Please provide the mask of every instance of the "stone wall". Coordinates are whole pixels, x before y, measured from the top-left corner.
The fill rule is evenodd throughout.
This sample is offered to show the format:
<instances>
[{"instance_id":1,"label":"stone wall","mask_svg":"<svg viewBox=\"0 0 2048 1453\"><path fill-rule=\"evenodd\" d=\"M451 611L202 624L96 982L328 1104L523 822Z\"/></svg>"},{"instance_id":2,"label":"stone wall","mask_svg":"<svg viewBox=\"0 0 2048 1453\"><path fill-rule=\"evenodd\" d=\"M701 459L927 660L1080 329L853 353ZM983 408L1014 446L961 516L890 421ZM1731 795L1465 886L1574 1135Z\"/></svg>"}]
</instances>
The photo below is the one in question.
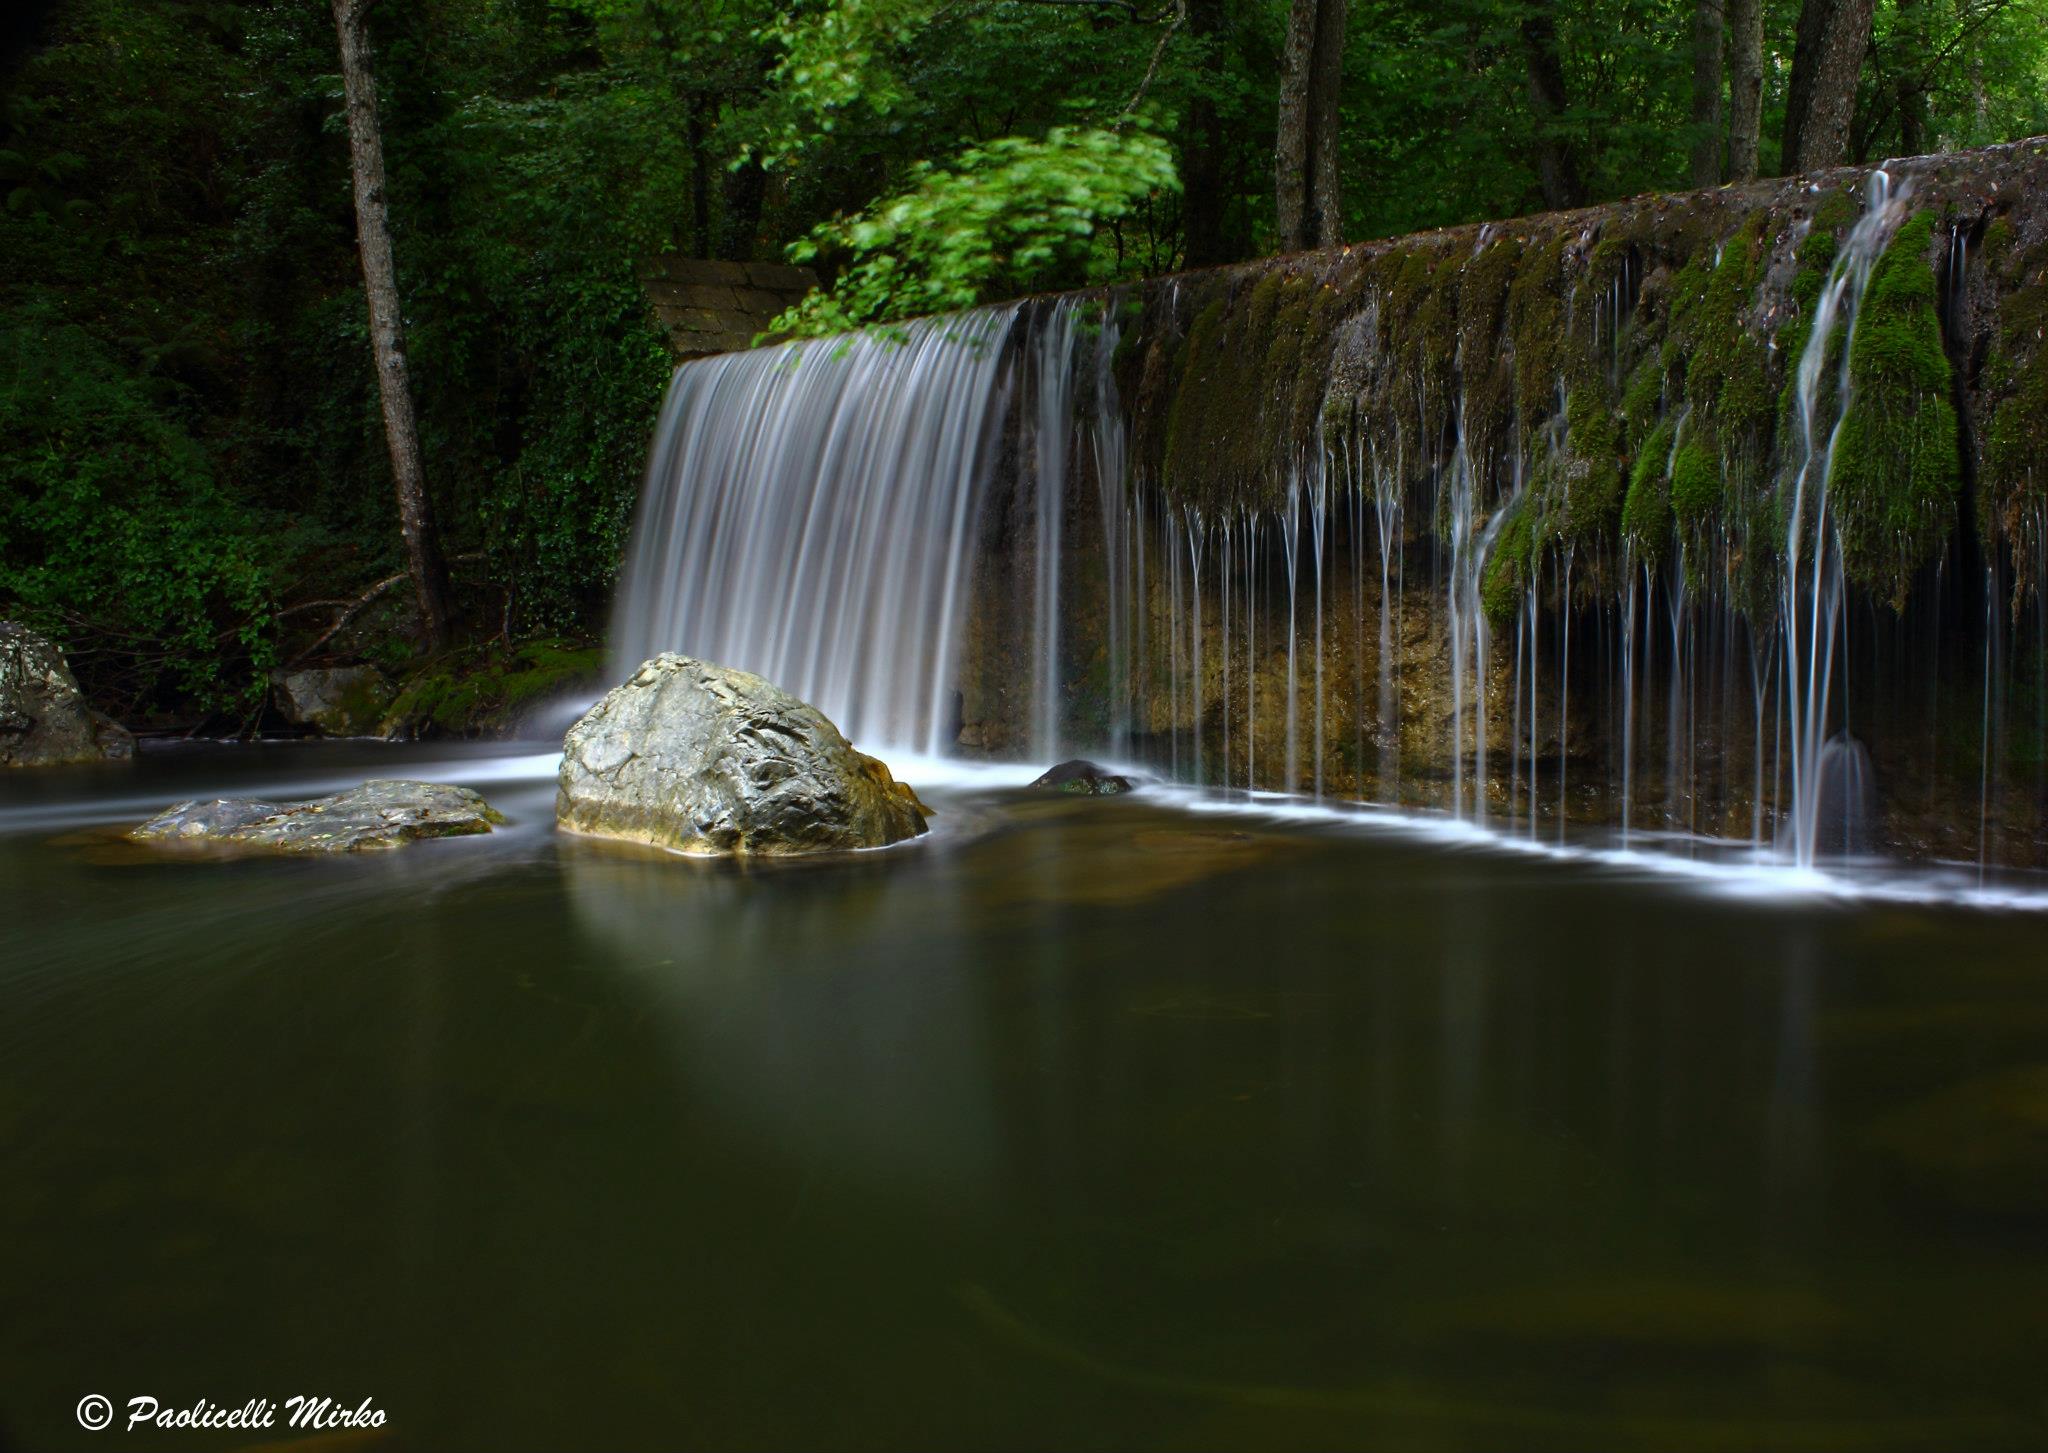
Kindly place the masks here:
<instances>
[{"instance_id":1,"label":"stone wall","mask_svg":"<svg viewBox=\"0 0 2048 1453\"><path fill-rule=\"evenodd\" d=\"M643 263L639 272L655 318L666 335L677 361L749 348L780 312L797 302L817 284L814 274L808 269L777 263L744 263L663 255Z\"/></svg>"}]
</instances>

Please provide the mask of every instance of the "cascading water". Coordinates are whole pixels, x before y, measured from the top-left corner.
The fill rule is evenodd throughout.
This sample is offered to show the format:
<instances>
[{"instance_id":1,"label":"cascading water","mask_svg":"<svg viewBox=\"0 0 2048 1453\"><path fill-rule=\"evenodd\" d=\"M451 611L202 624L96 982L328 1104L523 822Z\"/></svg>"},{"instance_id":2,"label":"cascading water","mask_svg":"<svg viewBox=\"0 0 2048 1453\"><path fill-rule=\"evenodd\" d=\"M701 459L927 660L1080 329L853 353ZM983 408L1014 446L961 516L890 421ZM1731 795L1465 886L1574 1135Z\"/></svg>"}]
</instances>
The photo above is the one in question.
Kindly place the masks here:
<instances>
[{"instance_id":1,"label":"cascading water","mask_svg":"<svg viewBox=\"0 0 2048 1453\"><path fill-rule=\"evenodd\" d=\"M1883 717L1902 682L1842 561L1839 453L1866 290L1908 214L1909 188L1878 172L1860 213L1849 197L1807 198L1777 223L1679 257L1575 228L1548 251L1494 232L1436 253L1428 287L1456 300L1438 322L1404 293L1413 270L1351 288L1336 258L1291 295L1254 270L1241 288L1172 279L1142 292L1057 297L832 343L793 345L684 366L665 411L618 617L617 669L672 648L751 668L820 705L865 746L1039 759L1079 750L1230 792L1307 794L1434 810L1536 839L1570 841L1572 821L1619 824L1626 842L1694 856L1771 845L1798 864L1900 841L1891 792L1899 735ZM1910 692L1948 759L1966 762L1970 845L1986 864L2029 818L2016 790L2048 725L2048 693L2021 679L2034 661L2048 677L2048 605L2022 642L2021 584L2048 574L2048 535L2016 509L2012 561L1965 554L1953 567L1970 591L1912 645L1968 675L1969 743L1953 728L1955 690L1920 675ZM1206 394L1190 358L1228 343L1219 315L1273 328L1275 365ZM1688 374L1678 308L1748 330L1756 353L1722 351ZM1976 328L1960 222L1945 242L1944 329ZM1733 434L1711 368L1752 370L1751 436ZM1806 291L1787 286L1809 231L1831 245ZM1663 526L1614 528L1623 492L1663 510ZM1285 350L1328 304L1327 360ZM1550 299L1555 351L1513 315ZM1536 272L1510 287L1496 248ZM1795 367L1760 361L1798 338Z\"/></svg>"},{"instance_id":2,"label":"cascading water","mask_svg":"<svg viewBox=\"0 0 2048 1453\"><path fill-rule=\"evenodd\" d=\"M1850 367L1858 315L1874 266L1904 215L1908 188L1892 188L1890 175L1880 169L1871 175L1866 207L1839 249L1815 309L1811 330L1794 379L1794 407L1801 447L1787 486L1785 557L1781 585L1782 632L1786 666L1784 696L1790 735L1793 806L1788 827L1789 847L1799 867L1811 867L1822 847L1822 757L1830 735L1831 707L1841 699L1836 695L1838 650L1845 625L1841 543L1829 505L1829 486L1854 383Z\"/></svg>"},{"instance_id":3,"label":"cascading water","mask_svg":"<svg viewBox=\"0 0 2048 1453\"><path fill-rule=\"evenodd\" d=\"M658 425L639 517L618 600L611 651L615 680L658 652L672 650L752 671L818 706L856 741L934 753L951 745L953 664L970 581L974 540L1003 408L1005 347L1017 309L1005 308L909 324L901 330L754 350L684 364L677 371Z\"/></svg>"}]
</instances>

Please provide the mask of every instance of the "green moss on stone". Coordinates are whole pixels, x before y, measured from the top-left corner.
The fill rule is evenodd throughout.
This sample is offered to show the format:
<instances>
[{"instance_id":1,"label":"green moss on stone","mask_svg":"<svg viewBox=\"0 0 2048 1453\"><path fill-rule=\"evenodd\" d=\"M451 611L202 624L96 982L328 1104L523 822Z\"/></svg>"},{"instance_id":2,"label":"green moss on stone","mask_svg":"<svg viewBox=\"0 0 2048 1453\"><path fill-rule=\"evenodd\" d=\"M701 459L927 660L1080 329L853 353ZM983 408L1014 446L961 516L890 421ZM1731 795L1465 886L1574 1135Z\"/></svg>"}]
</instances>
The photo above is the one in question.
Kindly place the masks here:
<instances>
[{"instance_id":1,"label":"green moss on stone","mask_svg":"<svg viewBox=\"0 0 2048 1453\"><path fill-rule=\"evenodd\" d=\"M1672 426L1668 421L1657 426L1644 443L1635 460L1622 513L1622 533L1625 546L1634 559L1657 567L1669 550L1671 531L1671 507L1665 468L1671 452Z\"/></svg>"},{"instance_id":2,"label":"green moss on stone","mask_svg":"<svg viewBox=\"0 0 2048 1453\"><path fill-rule=\"evenodd\" d=\"M1624 492L1619 423L1603 390L1593 380L1581 379L1566 401L1566 458L1556 476L1562 507L1557 527L1562 537L1578 543L1593 543L1610 536L1619 519Z\"/></svg>"},{"instance_id":3,"label":"green moss on stone","mask_svg":"<svg viewBox=\"0 0 2048 1453\"><path fill-rule=\"evenodd\" d=\"M1516 411L1524 439L1532 436L1557 409L1558 392L1564 381L1567 340L1563 257L1567 238L1560 233L1528 255L1509 290L1508 318L1514 345Z\"/></svg>"},{"instance_id":4,"label":"green moss on stone","mask_svg":"<svg viewBox=\"0 0 2048 1453\"><path fill-rule=\"evenodd\" d=\"M1714 518L1721 508L1723 495L1722 471L1716 455L1702 444L1696 434L1680 445L1672 455L1669 471L1670 500L1673 513L1687 525L1698 526Z\"/></svg>"},{"instance_id":5,"label":"green moss on stone","mask_svg":"<svg viewBox=\"0 0 2048 1453\"><path fill-rule=\"evenodd\" d=\"M1629 441L1633 447L1643 447L1646 439L1657 427L1662 405L1664 374L1661 358L1653 351L1645 355L1631 372L1623 392L1620 408Z\"/></svg>"},{"instance_id":6,"label":"green moss on stone","mask_svg":"<svg viewBox=\"0 0 2048 1453\"><path fill-rule=\"evenodd\" d=\"M432 661L410 676L385 711L382 728L386 735L421 736L479 736L509 729L533 704L598 679L603 667L603 651L553 640L535 640L510 648L495 644L455 651Z\"/></svg>"},{"instance_id":7,"label":"green moss on stone","mask_svg":"<svg viewBox=\"0 0 2048 1453\"><path fill-rule=\"evenodd\" d=\"M2001 216L1987 228L1980 252L1985 266L2002 292L1998 323L1980 380L1989 416L1985 431L1982 487L1979 493L1979 524L1986 537L2017 541L2040 526L2038 512L2048 491L2048 342L2048 239L2026 250L2019 246L2009 222ZM2031 551L2015 550L2015 608L2023 593L2048 583L2035 579Z\"/></svg>"},{"instance_id":8,"label":"green moss on stone","mask_svg":"<svg viewBox=\"0 0 2048 1453\"><path fill-rule=\"evenodd\" d=\"M1923 211L1901 226L1874 267L1856 322L1849 360L1851 387L1829 479L1830 504L1839 528L1845 570L1851 579L1902 609L1914 573L1937 556L1949 538L1960 481L1959 432L1951 397L1951 371L1941 338L1936 277L1929 258L1935 218Z\"/></svg>"},{"instance_id":9,"label":"green moss on stone","mask_svg":"<svg viewBox=\"0 0 2048 1453\"><path fill-rule=\"evenodd\" d=\"M1510 513L1502 525L1483 569L1481 581L1481 604L1490 622L1498 628L1512 624L1532 571L1536 546L1535 513L1530 496L1525 494L1509 507Z\"/></svg>"}]
</instances>

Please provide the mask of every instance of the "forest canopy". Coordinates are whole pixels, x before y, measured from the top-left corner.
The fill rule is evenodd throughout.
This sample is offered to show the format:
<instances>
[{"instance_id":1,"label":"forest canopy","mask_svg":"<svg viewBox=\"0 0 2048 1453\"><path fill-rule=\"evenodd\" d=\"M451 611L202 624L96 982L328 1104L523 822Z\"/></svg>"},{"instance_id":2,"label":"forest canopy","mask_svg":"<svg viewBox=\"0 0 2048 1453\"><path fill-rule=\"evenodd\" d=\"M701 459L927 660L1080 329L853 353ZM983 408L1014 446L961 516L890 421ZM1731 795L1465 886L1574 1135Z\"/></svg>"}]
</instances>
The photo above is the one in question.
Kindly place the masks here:
<instances>
[{"instance_id":1,"label":"forest canopy","mask_svg":"<svg viewBox=\"0 0 2048 1453\"><path fill-rule=\"evenodd\" d=\"M781 320L793 331L827 331L1024 293L1826 163L1980 144L2048 131L2048 0L1078 0L381 0L364 11L419 449L468 641L587 637L599 629L670 359L637 277L655 255L807 263L825 285ZM139 719L234 721L260 701L269 669L304 652L338 606L405 567L365 296L334 10L310 0L55 0L15 12L0 65L0 607L59 636L97 700ZM401 665L418 641L397 629L361 647Z\"/></svg>"}]
</instances>

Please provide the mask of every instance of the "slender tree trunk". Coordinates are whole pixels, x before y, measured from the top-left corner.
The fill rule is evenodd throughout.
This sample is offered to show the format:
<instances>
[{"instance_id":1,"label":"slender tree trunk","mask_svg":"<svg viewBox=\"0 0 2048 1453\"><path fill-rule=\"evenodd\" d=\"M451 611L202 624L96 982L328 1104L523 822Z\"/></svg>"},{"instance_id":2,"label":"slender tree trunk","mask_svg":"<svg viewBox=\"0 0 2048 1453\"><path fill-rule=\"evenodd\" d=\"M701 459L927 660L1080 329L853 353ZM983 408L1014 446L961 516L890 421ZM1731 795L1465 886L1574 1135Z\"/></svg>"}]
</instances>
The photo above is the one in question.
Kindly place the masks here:
<instances>
[{"instance_id":1,"label":"slender tree trunk","mask_svg":"<svg viewBox=\"0 0 2048 1453\"><path fill-rule=\"evenodd\" d=\"M1335 247L1342 244L1341 164L1340 160L1342 65L1347 15L1347 0L1321 0L1311 85L1311 113L1314 129L1310 162L1313 234L1316 246Z\"/></svg>"},{"instance_id":2,"label":"slender tree trunk","mask_svg":"<svg viewBox=\"0 0 2048 1453\"><path fill-rule=\"evenodd\" d=\"M1691 120L1694 136L1692 151L1691 178L1695 187L1711 187L1722 181L1723 4L1723 0L1696 0L1693 27L1693 78Z\"/></svg>"},{"instance_id":3,"label":"slender tree trunk","mask_svg":"<svg viewBox=\"0 0 2048 1453\"><path fill-rule=\"evenodd\" d=\"M1342 239L1340 140L1341 71L1347 0L1292 0L1283 60L1276 153L1276 215L1283 252L1338 245Z\"/></svg>"},{"instance_id":4,"label":"slender tree trunk","mask_svg":"<svg viewBox=\"0 0 2048 1453\"><path fill-rule=\"evenodd\" d=\"M1188 267L1206 267L1234 260L1234 252L1225 241L1227 192L1223 171L1226 140L1222 119L1214 100L1204 87L1198 87L1188 104L1183 125L1183 264ZM1194 40L1204 73L1213 75L1218 68L1214 51L1225 25L1223 0L1190 0L1187 11L1189 33Z\"/></svg>"},{"instance_id":5,"label":"slender tree trunk","mask_svg":"<svg viewBox=\"0 0 2048 1453\"><path fill-rule=\"evenodd\" d=\"M1730 52L1727 179L1736 183L1751 180L1758 176L1763 66L1761 0L1728 0L1727 13Z\"/></svg>"},{"instance_id":6,"label":"slender tree trunk","mask_svg":"<svg viewBox=\"0 0 2048 1453\"><path fill-rule=\"evenodd\" d=\"M1858 78L1871 35L1873 0L1805 0L1799 17L1793 65L1788 90L1782 163L1782 171L1791 174L1839 165L1846 159L1856 100Z\"/></svg>"},{"instance_id":7,"label":"slender tree trunk","mask_svg":"<svg viewBox=\"0 0 2048 1453\"><path fill-rule=\"evenodd\" d=\"M371 0L333 0L345 90L359 244L372 341L401 527L424 632L431 647L446 646L450 633L449 593L446 566L427 488L405 350L405 336L388 221L385 177L372 54L365 21Z\"/></svg>"},{"instance_id":8,"label":"slender tree trunk","mask_svg":"<svg viewBox=\"0 0 2048 1453\"><path fill-rule=\"evenodd\" d=\"M1579 205L1586 199L1575 149L1560 128L1570 103L1557 40L1554 0L1535 0L1524 16L1521 27L1528 67L1530 104L1536 131L1539 177L1546 206L1557 209Z\"/></svg>"},{"instance_id":9,"label":"slender tree trunk","mask_svg":"<svg viewBox=\"0 0 2048 1453\"><path fill-rule=\"evenodd\" d=\"M1275 179L1276 219L1281 252L1297 251L1309 246L1309 162L1311 151L1310 85L1319 7L1318 0L1292 0L1282 59L1276 146Z\"/></svg>"}]
</instances>

